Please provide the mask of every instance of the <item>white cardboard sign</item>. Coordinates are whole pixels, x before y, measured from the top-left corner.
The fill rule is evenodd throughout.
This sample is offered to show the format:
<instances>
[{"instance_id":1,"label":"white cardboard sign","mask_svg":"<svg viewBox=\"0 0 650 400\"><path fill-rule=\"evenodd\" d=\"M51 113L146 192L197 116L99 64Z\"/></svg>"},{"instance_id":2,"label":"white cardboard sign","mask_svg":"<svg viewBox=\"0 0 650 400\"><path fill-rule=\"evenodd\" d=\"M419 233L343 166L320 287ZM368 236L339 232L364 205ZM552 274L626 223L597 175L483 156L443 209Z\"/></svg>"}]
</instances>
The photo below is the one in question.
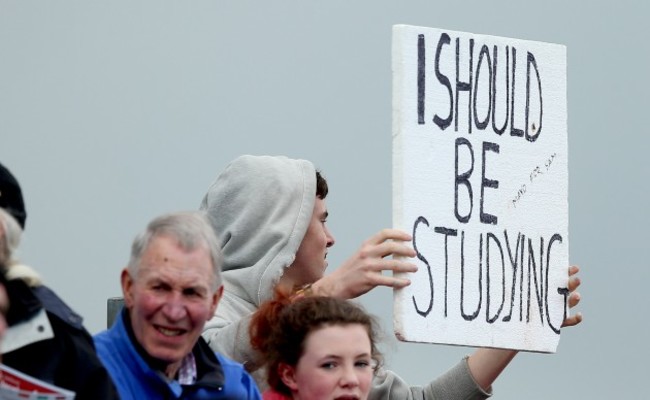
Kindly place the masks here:
<instances>
[{"instance_id":1,"label":"white cardboard sign","mask_svg":"<svg viewBox=\"0 0 650 400\"><path fill-rule=\"evenodd\" d=\"M411 26L393 26L393 208L394 226L413 234L412 244L417 253L418 272L406 275L413 284L394 293L394 332L401 340L547 352L555 352L559 341L561 324L567 313L568 249L568 172L566 88L566 48L561 45Z\"/></svg>"}]
</instances>

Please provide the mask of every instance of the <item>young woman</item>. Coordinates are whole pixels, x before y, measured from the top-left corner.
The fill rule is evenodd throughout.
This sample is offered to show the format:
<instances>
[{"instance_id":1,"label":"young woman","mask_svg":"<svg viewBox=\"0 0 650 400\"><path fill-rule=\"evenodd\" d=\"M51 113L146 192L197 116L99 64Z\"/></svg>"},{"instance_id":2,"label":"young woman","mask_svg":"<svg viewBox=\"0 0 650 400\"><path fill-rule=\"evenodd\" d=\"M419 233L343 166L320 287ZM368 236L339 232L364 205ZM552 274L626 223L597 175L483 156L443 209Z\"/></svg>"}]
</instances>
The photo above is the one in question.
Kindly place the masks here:
<instances>
[{"instance_id":1,"label":"young woman","mask_svg":"<svg viewBox=\"0 0 650 400\"><path fill-rule=\"evenodd\" d=\"M264 400L287 399L298 400L351 399L366 400L370 390L374 372L382 360L376 347L377 325L374 319L358 306L345 300L326 297L308 297L294 296L290 298L280 294L276 299L264 303L256 313L251 324L251 341L253 346L261 355L267 371L269 388L264 394Z\"/></svg>"}]
</instances>

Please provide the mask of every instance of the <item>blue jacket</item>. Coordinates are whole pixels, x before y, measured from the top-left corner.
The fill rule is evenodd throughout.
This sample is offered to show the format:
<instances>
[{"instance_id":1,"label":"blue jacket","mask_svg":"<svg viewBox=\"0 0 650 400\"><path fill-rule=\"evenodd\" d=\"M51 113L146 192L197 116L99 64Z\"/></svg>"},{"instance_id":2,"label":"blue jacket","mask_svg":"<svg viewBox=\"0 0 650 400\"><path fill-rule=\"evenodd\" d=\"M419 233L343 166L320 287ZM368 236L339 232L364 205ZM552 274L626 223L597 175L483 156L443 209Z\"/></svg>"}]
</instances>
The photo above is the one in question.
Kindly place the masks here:
<instances>
[{"instance_id":1,"label":"blue jacket","mask_svg":"<svg viewBox=\"0 0 650 400\"><path fill-rule=\"evenodd\" d=\"M127 329L128 313L124 309L122 314L110 329L95 335L94 339L98 355L113 379L122 400L137 399L223 399L259 400L261 396L253 379L243 368L243 366L219 354L213 353L201 337L193 349L196 361L198 373L197 382L192 385L182 385L175 381L166 379L161 372L152 369L136 348Z\"/></svg>"}]
</instances>

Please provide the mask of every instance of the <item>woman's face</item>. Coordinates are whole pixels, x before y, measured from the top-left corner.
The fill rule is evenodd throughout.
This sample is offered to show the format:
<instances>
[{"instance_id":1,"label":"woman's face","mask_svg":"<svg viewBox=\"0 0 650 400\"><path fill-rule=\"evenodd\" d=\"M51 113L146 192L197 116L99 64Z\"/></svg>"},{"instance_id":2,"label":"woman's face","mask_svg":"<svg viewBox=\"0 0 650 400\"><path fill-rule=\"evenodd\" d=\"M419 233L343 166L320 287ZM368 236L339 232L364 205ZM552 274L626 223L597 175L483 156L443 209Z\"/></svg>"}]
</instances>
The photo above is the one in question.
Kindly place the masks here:
<instances>
[{"instance_id":1,"label":"woman's face","mask_svg":"<svg viewBox=\"0 0 650 400\"><path fill-rule=\"evenodd\" d=\"M280 375L283 381L292 391L294 400L349 400L353 399L362 400L367 399L373 374L373 361L371 355L371 345L368 333L365 327L360 324L351 324L347 325L330 325L311 332L306 338L304 346L304 352L295 367L287 366L281 366Z\"/></svg>"}]
</instances>

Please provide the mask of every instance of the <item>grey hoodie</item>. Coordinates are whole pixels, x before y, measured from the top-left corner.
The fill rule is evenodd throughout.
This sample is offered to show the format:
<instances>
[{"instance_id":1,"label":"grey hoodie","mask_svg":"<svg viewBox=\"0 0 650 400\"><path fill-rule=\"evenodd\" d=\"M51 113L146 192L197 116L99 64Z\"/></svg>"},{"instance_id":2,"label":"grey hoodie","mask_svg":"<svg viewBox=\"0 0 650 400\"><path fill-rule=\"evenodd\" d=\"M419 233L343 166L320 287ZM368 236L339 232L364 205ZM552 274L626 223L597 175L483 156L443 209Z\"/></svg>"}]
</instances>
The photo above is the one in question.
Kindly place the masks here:
<instances>
[{"instance_id":1,"label":"grey hoodie","mask_svg":"<svg viewBox=\"0 0 650 400\"><path fill-rule=\"evenodd\" d=\"M200 209L207 211L209 219L221 242L224 261L223 268L224 294L214 317L207 322L203 334L204 338L214 350L246 365L249 371L257 371L256 356L250 345L248 330L250 319L261 303L272 298L275 285L287 267L292 263L311 219L316 196L316 172L312 162L281 157L244 155L234 160L215 180L204 197ZM391 371L380 371L374 381L370 399L484 399L490 395L481 390L471 376L465 359L444 375L424 387L410 387ZM261 388L266 386L263 371L258 370L254 376Z\"/></svg>"}]
</instances>

